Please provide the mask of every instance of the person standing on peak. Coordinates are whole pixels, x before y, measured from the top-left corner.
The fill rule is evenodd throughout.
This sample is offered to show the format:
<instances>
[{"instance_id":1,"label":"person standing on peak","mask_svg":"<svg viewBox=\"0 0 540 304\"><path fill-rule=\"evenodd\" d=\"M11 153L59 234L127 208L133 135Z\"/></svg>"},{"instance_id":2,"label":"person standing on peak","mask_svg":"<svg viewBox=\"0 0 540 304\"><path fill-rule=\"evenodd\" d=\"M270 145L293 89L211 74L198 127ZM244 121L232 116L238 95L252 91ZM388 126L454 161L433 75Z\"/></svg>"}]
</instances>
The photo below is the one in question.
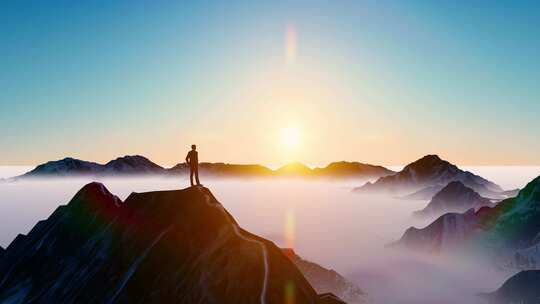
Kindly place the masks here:
<instances>
[{"instance_id":1,"label":"person standing on peak","mask_svg":"<svg viewBox=\"0 0 540 304\"><path fill-rule=\"evenodd\" d=\"M199 180L198 171L198 153L196 150L196 145L194 144L190 147L192 148L188 153L186 157L186 162L189 166L190 170L190 178L191 186L194 186L193 177L195 174L196 185L201 185Z\"/></svg>"}]
</instances>

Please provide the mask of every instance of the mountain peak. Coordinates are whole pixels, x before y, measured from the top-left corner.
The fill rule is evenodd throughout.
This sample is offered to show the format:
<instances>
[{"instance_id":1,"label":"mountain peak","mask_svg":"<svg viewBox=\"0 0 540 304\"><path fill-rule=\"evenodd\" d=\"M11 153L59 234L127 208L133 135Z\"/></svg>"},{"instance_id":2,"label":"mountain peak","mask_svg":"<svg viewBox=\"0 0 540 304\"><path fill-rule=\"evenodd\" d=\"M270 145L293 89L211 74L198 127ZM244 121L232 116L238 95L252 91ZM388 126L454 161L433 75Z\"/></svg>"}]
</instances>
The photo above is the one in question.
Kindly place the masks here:
<instances>
[{"instance_id":1,"label":"mountain peak","mask_svg":"<svg viewBox=\"0 0 540 304\"><path fill-rule=\"evenodd\" d=\"M113 171L117 173L129 174L152 173L162 173L164 168L154 163L145 157L140 155L125 155L127 156L117 158L111 161L104 165L104 171Z\"/></svg>"},{"instance_id":2,"label":"mountain peak","mask_svg":"<svg viewBox=\"0 0 540 304\"><path fill-rule=\"evenodd\" d=\"M69 203L67 207L72 211L72 215L76 217L86 217L91 215L93 216L103 213L109 215L116 213L118 208L122 205L122 201L116 196L111 193L103 184L96 182L92 182L82 187L75 195Z\"/></svg>"},{"instance_id":3,"label":"mountain peak","mask_svg":"<svg viewBox=\"0 0 540 304\"><path fill-rule=\"evenodd\" d=\"M449 212L464 212L472 208L476 210L486 206L493 206L490 200L481 196L475 191L469 187L465 186L461 181L453 181L449 183L437 193L433 197L426 207L419 211L414 212L414 215L421 216L439 216Z\"/></svg>"},{"instance_id":4,"label":"mountain peak","mask_svg":"<svg viewBox=\"0 0 540 304\"><path fill-rule=\"evenodd\" d=\"M438 191L453 181L460 181L466 186L487 197L506 197L500 187L492 182L470 172L462 170L455 165L447 161L442 159L438 155L432 154L423 157L409 164L401 171L393 175L380 178L373 184L367 184L355 190L360 191L382 191L404 195L419 192L431 193L434 190Z\"/></svg>"},{"instance_id":5,"label":"mountain peak","mask_svg":"<svg viewBox=\"0 0 540 304\"><path fill-rule=\"evenodd\" d=\"M431 162L438 161L444 161L438 156L440 155L434 154L430 154L426 155L418 160L421 161L433 161Z\"/></svg>"},{"instance_id":6,"label":"mountain peak","mask_svg":"<svg viewBox=\"0 0 540 304\"><path fill-rule=\"evenodd\" d=\"M39 222L26 236L16 238L8 248L0 262L0 299L10 299L16 289L18 303L63 303L76 298L78 302L121 303L141 302L148 303L281 303L289 285L293 287L297 303L320 303L325 296L318 294L290 259L273 243L243 230L206 187L194 187L178 190L133 193L122 203L100 183L90 183L83 187L66 206L61 206L46 220ZM343 303L336 299L332 303Z\"/></svg>"},{"instance_id":7,"label":"mountain peak","mask_svg":"<svg viewBox=\"0 0 540 304\"><path fill-rule=\"evenodd\" d=\"M124 161L132 160L135 161L145 161L149 162L151 161L147 158L141 155L126 155L124 156L118 157L114 160L113 161L123 160Z\"/></svg>"},{"instance_id":8,"label":"mountain peak","mask_svg":"<svg viewBox=\"0 0 540 304\"><path fill-rule=\"evenodd\" d=\"M433 154L431 155L427 155L421 158L406 166L403 171L415 170L416 172L420 172L432 170L436 168L445 167L449 167L454 166L449 162L440 158L438 155Z\"/></svg>"},{"instance_id":9,"label":"mountain peak","mask_svg":"<svg viewBox=\"0 0 540 304\"><path fill-rule=\"evenodd\" d=\"M453 181L449 183L435 196L440 195L444 195L447 193L469 192L474 192L474 190L466 186L460 181Z\"/></svg>"},{"instance_id":10,"label":"mountain peak","mask_svg":"<svg viewBox=\"0 0 540 304\"><path fill-rule=\"evenodd\" d=\"M300 174L310 172L312 171L311 168L300 162L292 162L283 166L276 170L276 172L288 174Z\"/></svg>"}]
</instances>

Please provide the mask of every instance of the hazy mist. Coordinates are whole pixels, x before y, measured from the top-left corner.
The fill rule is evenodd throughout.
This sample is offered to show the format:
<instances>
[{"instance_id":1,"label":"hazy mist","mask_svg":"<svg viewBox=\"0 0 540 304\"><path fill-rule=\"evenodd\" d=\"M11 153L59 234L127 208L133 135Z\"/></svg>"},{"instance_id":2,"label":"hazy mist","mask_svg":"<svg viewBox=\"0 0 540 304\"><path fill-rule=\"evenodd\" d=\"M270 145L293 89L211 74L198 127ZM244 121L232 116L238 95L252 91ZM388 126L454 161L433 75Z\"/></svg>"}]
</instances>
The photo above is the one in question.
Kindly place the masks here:
<instances>
[{"instance_id":1,"label":"hazy mist","mask_svg":"<svg viewBox=\"0 0 540 304\"><path fill-rule=\"evenodd\" d=\"M270 239L280 246L292 246L300 256L336 270L356 283L367 292L373 303L481 303L474 294L495 289L511 274L496 271L485 265L465 259L446 260L442 258L430 258L397 251L384 247L390 242L398 240L408 226L424 227L429 221L411 218L411 213L426 206L427 201L408 201L389 197L360 195L351 192L352 187L361 185L363 181L312 181L278 179L274 180L228 180L202 179L204 184L245 229ZM92 180L83 178L0 182L0 246L6 247L17 233L27 233L37 221L46 218L59 205L67 203L82 186ZM98 180L105 184L110 191L124 200L132 192L138 192L184 188L189 184L185 178L102 178ZM540 172L539 168L527 167L478 167L475 172L499 184L506 189L521 187ZM3 168L0 172L5 178L18 170Z\"/></svg>"}]
</instances>

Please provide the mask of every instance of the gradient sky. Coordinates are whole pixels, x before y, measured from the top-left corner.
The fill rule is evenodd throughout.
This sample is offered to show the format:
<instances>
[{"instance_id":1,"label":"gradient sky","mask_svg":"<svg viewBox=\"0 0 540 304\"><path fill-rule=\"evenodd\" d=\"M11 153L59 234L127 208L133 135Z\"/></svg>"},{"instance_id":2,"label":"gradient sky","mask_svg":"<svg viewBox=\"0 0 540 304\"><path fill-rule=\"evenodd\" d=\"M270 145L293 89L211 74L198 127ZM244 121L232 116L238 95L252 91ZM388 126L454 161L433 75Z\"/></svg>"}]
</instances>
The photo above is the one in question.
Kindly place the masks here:
<instances>
[{"instance_id":1,"label":"gradient sky","mask_svg":"<svg viewBox=\"0 0 540 304\"><path fill-rule=\"evenodd\" d=\"M436 153L458 164L540 165L540 85L540 5L533 1L329 1L314 2L246 1L199 1L189 4L182 1L76 1L54 2L11 1L0 3L0 165L34 164L67 156L102 162L126 154L142 154L163 165L175 164L183 159L190 144L197 143L203 161L277 164L292 160L321 164L337 160L354 160L385 165L406 163L429 153ZM298 129L300 141L296 148L284 147L280 135L284 128Z\"/></svg>"}]
</instances>

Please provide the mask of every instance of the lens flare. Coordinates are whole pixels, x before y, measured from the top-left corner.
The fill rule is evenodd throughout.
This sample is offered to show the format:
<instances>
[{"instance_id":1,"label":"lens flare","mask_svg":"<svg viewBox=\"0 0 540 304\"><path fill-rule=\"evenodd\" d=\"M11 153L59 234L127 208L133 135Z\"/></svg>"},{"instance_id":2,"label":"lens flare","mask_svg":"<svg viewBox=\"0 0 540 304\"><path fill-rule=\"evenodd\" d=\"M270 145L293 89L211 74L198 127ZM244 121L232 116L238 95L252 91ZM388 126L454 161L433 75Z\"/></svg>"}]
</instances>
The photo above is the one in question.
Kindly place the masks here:
<instances>
[{"instance_id":1,"label":"lens flare","mask_svg":"<svg viewBox=\"0 0 540 304\"><path fill-rule=\"evenodd\" d=\"M294 304L295 302L295 285L293 281L288 281L285 287L285 299L284 303L287 304Z\"/></svg>"},{"instance_id":2,"label":"lens flare","mask_svg":"<svg viewBox=\"0 0 540 304\"><path fill-rule=\"evenodd\" d=\"M285 50L287 62L292 65L296 60L297 50L297 34L296 29L294 25L291 24L287 26L287 28L285 38Z\"/></svg>"}]
</instances>

